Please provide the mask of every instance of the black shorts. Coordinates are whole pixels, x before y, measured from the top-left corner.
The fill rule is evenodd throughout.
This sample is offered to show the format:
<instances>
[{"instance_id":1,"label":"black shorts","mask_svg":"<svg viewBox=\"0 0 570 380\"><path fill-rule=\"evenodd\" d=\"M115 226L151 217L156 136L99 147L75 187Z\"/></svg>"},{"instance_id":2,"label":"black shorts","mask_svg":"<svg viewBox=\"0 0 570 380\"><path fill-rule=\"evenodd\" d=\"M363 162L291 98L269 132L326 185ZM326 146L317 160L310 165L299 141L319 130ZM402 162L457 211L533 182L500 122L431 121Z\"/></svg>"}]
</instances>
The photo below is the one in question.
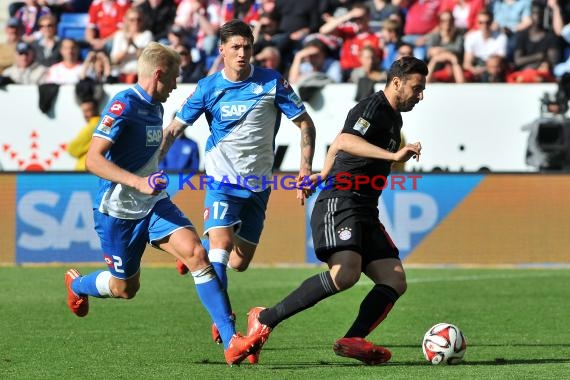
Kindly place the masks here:
<instances>
[{"instance_id":1,"label":"black shorts","mask_svg":"<svg viewBox=\"0 0 570 380\"><path fill-rule=\"evenodd\" d=\"M378 259L393 258L399 259L399 251L386 231L379 219L377 204L368 200L362 200L344 197L318 199L314 206L311 217L311 224L314 248L317 258L326 263L331 255L341 250L352 250L362 255L362 266L363 270L371 262Z\"/></svg>"}]
</instances>

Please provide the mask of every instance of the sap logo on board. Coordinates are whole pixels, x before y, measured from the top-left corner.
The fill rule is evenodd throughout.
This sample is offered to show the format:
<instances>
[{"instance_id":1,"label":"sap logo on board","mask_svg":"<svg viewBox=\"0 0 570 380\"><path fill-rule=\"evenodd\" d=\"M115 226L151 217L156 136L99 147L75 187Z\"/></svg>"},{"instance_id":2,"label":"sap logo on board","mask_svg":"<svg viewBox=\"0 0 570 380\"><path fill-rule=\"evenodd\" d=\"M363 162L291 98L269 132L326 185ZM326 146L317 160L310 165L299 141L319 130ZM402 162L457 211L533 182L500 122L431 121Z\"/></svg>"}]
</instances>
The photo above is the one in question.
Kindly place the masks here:
<instances>
[{"instance_id":1,"label":"sap logo on board","mask_svg":"<svg viewBox=\"0 0 570 380\"><path fill-rule=\"evenodd\" d=\"M220 109L222 120L239 120L251 107L254 103L254 101L247 102L221 102Z\"/></svg>"},{"instance_id":2,"label":"sap logo on board","mask_svg":"<svg viewBox=\"0 0 570 380\"><path fill-rule=\"evenodd\" d=\"M160 126L147 126L146 129L146 146L159 146L162 141L162 127Z\"/></svg>"},{"instance_id":3,"label":"sap logo on board","mask_svg":"<svg viewBox=\"0 0 570 380\"><path fill-rule=\"evenodd\" d=\"M410 251L421 240L419 237L436 227L439 221L441 211L436 198L429 194L420 192L402 191L400 192L394 192L390 212L388 211L387 202L390 199L380 199L378 207L380 215L380 219L400 250L406 253Z\"/></svg>"},{"instance_id":4,"label":"sap logo on board","mask_svg":"<svg viewBox=\"0 0 570 380\"><path fill-rule=\"evenodd\" d=\"M92 198L89 191L74 191L69 193L69 197L64 197L59 193L52 191L39 190L27 192L20 197L17 207L18 230L17 247L32 251L49 250L67 250L74 244L87 244L91 250L100 250L99 240L94 230L92 204Z\"/></svg>"}]
</instances>

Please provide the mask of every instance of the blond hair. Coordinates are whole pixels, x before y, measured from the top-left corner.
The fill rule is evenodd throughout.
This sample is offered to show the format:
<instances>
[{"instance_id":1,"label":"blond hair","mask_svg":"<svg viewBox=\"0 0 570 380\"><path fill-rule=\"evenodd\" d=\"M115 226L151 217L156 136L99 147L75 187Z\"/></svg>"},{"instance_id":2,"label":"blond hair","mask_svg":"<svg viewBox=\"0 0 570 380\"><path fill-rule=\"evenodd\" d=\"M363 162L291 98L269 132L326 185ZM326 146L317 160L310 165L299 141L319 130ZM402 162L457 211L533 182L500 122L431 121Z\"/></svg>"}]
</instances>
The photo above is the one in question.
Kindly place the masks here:
<instances>
[{"instance_id":1,"label":"blond hair","mask_svg":"<svg viewBox=\"0 0 570 380\"><path fill-rule=\"evenodd\" d=\"M159 68L166 72L170 72L170 70L175 70L178 72L181 61L181 58L178 52L157 42L150 42L142 52L138 59L138 77L148 77L152 76L154 71Z\"/></svg>"}]
</instances>

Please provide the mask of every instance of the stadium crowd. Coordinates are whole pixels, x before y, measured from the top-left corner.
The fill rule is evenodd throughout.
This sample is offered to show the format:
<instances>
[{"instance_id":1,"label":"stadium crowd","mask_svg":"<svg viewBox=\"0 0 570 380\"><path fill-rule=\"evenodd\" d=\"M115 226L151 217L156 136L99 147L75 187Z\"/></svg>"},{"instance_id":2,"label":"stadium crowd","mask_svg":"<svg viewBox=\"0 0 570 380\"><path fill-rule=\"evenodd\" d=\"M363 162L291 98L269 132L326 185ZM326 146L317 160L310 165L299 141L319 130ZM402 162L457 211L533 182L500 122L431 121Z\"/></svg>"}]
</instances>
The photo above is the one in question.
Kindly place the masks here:
<instances>
[{"instance_id":1,"label":"stadium crowd","mask_svg":"<svg viewBox=\"0 0 570 380\"><path fill-rule=\"evenodd\" d=\"M219 27L229 20L239 18L250 24L255 36L254 59L257 64L277 69L294 84L321 85L328 83L350 82L366 87L384 80L387 67L405 51L427 62L430 68L429 82L497 82L518 83L555 82L570 70L570 2L557 0L307 0L302 2L286 0L26 0L10 2L8 11L9 17L4 29L4 42L0 44L0 83L39 84L43 83L72 84L86 78L105 83L136 83L136 59L148 42L157 41L175 49L184 57L180 83L195 83L201 78L220 69L217 45ZM86 15L81 37L68 35L66 25L59 23L70 15Z\"/></svg>"},{"instance_id":2,"label":"stadium crowd","mask_svg":"<svg viewBox=\"0 0 570 380\"><path fill-rule=\"evenodd\" d=\"M0 36L0 84L40 84L40 109L48 113L54 98L53 85L76 84L77 105L105 102L101 84L112 83L134 84L137 80L137 58L151 40L173 47L182 57L179 83L196 83L202 78L221 69L223 65L218 49L220 26L236 17L251 25L255 40L252 63L277 70L296 87L302 100L309 100L317 90L328 83L353 83L357 86L354 100L359 101L374 92L375 83L386 82L386 71L397 58L413 55L429 64L428 82L464 83L522 83L563 82L562 76L570 77L570 1L558 0L365 0L141 0L10 0L5 11L7 20Z\"/></svg>"},{"instance_id":3,"label":"stadium crowd","mask_svg":"<svg viewBox=\"0 0 570 380\"><path fill-rule=\"evenodd\" d=\"M427 62L430 69L429 82L495 82L518 83L555 82L570 70L570 2L560 0L303 0L88 0L27 0L8 2L9 17L4 28L4 42L0 44L0 83L40 84L45 83L72 84L86 78L105 83L136 83L136 58L148 43L156 41L174 48L181 54L183 61L180 83L196 83L199 79L221 68L217 47L219 27L229 20L239 18L250 24L255 35L254 58L256 64L277 69L294 84L320 85L328 83L351 82L365 88L384 80L386 70L397 57L410 54ZM61 20L68 14L87 16L81 37L70 38Z\"/></svg>"}]
</instances>

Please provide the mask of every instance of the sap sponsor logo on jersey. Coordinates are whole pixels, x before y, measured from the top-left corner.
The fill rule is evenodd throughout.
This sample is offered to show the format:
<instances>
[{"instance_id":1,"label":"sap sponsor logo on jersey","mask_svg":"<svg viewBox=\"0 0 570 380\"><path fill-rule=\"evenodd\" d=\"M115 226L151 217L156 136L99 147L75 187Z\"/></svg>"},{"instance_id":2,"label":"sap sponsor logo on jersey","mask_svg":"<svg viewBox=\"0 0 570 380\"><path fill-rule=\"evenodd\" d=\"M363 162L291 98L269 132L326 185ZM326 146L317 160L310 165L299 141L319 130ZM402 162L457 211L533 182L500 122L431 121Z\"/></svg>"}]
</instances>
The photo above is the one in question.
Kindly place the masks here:
<instances>
[{"instance_id":1,"label":"sap sponsor logo on jersey","mask_svg":"<svg viewBox=\"0 0 570 380\"><path fill-rule=\"evenodd\" d=\"M146 126L146 146L159 146L162 141L162 126Z\"/></svg>"},{"instance_id":2,"label":"sap sponsor logo on jersey","mask_svg":"<svg viewBox=\"0 0 570 380\"><path fill-rule=\"evenodd\" d=\"M115 121L115 119L107 115L105 115L101 120L97 128L97 130L103 133L108 134L109 134L112 127Z\"/></svg>"},{"instance_id":3,"label":"sap sponsor logo on jersey","mask_svg":"<svg viewBox=\"0 0 570 380\"><path fill-rule=\"evenodd\" d=\"M109 108L109 112L119 116L122 114L125 109L125 104L119 101L114 101Z\"/></svg>"},{"instance_id":4,"label":"sap sponsor logo on jersey","mask_svg":"<svg viewBox=\"0 0 570 380\"><path fill-rule=\"evenodd\" d=\"M226 121L231 120L238 120L242 118L251 108L256 101L251 101L221 102L220 107L221 116L222 120Z\"/></svg>"}]
</instances>

